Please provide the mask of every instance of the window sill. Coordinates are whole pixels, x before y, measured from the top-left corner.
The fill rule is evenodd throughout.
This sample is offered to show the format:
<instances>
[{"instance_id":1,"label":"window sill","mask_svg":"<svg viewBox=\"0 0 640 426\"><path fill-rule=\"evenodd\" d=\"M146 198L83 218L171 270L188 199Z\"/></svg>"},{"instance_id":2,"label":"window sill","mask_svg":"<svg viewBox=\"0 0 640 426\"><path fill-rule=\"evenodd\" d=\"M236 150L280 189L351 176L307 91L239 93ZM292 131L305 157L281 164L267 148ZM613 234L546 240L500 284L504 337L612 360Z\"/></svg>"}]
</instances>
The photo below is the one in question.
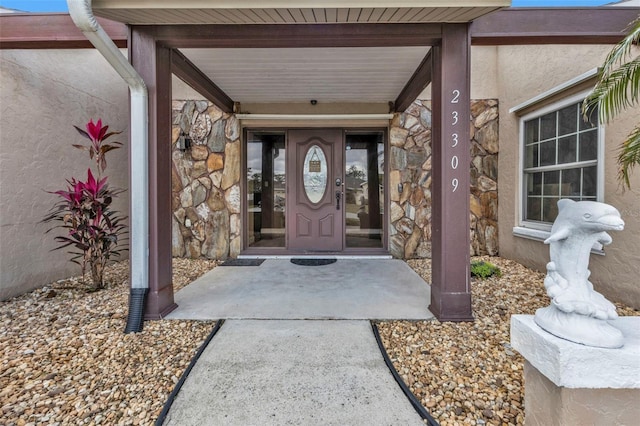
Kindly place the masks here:
<instances>
[{"instance_id":1,"label":"window sill","mask_svg":"<svg viewBox=\"0 0 640 426\"><path fill-rule=\"evenodd\" d=\"M513 235L517 237L543 242L551 235L550 231L529 228L520 226L515 226L512 231ZM592 246L591 253L593 254L605 256L602 244L596 243Z\"/></svg>"}]
</instances>

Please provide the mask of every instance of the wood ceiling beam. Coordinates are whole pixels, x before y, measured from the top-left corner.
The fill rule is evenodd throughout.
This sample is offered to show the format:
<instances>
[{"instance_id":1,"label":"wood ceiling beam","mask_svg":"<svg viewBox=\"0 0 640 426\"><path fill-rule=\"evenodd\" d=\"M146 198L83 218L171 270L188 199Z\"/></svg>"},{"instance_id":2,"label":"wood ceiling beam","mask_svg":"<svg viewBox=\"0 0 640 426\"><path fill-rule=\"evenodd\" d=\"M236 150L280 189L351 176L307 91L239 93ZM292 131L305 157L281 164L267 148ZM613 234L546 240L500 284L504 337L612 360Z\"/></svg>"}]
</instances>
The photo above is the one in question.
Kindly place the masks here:
<instances>
[{"instance_id":1,"label":"wood ceiling beam","mask_svg":"<svg viewBox=\"0 0 640 426\"><path fill-rule=\"evenodd\" d=\"M627 27L640 13L640 8L634 7L600 7L596 8L513 8L505 9L488 14L473 21L470 28L472 45L519 45L542 44L615 44L623 38Z\"/></svg>"},{"instance_id":2,"label":"wood ceiling beam","mask_svg":"<svg viewBox=\"0 0 640 426\"><path fill-rule=\"evenodd\" d=\"M233 113L234 101L187 58L182 53L173 48L171 56L171 69L172 73L182 80L207 99L213 103L226 113Z\"/></svg>"},{"instance_id":3,"label":"wood ceiling beam","mask_svg":"<svg viewBox=\"0 0 640 426\"><path fill-rule=\"evenodd\" d=\"M93 48L93 46L81 31L74 24L69 14L0 14L0 49L41 49L54 48L58 49L77 48ZM125 24L104 19L99 17L97 20L109 36L119 48L126 48L128 31Z\"/></svg>"},{"instance_id":4,"label":"wood ceiling beam","mask_svg":"<svg viewBox=\"0 0 640 426\"><path fill-rule=\"evenodd\" d=\"M432 72L433 62L432 51L431 48L411 78L404 87L398 96L394 103L394 111L399 112L405 111L427 86L432 80Z\"/></svg>"},{"instance_id":5,"label":"wood ceiling beam","mask_svg":"<svg viewBox=\"0 0 640 426\"><path fill-rule=\"evenodd\" d=\"M148 26L135 26L142 31L153 31L157 41L172 48L292 48L315 47L374 47L397 46L430 46L440 41L442 29L441 24L325 24L265 25L255 24L253 25L176 25L152 27Z\"/></svg>"}]
</instances>

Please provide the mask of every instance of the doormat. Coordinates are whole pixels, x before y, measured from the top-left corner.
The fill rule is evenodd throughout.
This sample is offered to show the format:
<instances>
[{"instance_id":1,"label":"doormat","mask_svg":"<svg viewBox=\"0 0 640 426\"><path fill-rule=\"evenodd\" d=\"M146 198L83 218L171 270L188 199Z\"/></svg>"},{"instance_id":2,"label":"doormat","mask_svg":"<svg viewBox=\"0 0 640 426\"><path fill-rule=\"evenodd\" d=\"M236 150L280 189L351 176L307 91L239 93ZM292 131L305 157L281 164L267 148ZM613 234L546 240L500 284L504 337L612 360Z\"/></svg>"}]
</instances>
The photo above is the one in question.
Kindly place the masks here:
<instances>
[{"instance_id":1,"label":"doormat","mask_svg":"<svg viewBox=\"0 0 640 426\"><path fill-rule=\"evenodd\" d=\"M338 260L336 259L315 259L297 258L293 258L295 259L291 259L291 263L301 266L321 266L330 264L334 263Z\"/></svg>"},{"instance_id":2,"label":"doormat","mask_svg":"<svg viewBox=\"0 0 640 426\"><path fill-rule=\"evenodd\" d=\"M223 263L219 266L259 266L263 263L265 259L228 259Z\"/></svg>"}]
</instances>

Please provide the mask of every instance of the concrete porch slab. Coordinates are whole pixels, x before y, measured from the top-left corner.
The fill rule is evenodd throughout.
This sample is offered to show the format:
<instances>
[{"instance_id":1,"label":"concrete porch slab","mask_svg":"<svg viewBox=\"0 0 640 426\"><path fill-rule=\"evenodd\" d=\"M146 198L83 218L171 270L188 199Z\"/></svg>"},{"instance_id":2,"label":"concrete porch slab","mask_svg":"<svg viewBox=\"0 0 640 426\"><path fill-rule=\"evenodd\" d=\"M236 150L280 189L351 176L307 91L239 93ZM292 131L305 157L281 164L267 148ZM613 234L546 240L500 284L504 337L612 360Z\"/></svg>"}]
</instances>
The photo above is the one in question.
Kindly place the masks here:
<instances>
[{"instance_id":1,"label":"concrete porch slab","mask_svg":"<svg viewBox=\"0 0 640 426\"><path fill-rule=\"evenodd\" d=\"M225 266L216 268L176 293L175 298L178 308L168 315L167 319L375 319L385 320L396 319L421 320L433 319L433 315L428 309L430 301L430 287L405 262L395 259L338 259L336 263L322 266L298 266L285 259L268 259L259 266Z\"/></svg>"}]
</instances>

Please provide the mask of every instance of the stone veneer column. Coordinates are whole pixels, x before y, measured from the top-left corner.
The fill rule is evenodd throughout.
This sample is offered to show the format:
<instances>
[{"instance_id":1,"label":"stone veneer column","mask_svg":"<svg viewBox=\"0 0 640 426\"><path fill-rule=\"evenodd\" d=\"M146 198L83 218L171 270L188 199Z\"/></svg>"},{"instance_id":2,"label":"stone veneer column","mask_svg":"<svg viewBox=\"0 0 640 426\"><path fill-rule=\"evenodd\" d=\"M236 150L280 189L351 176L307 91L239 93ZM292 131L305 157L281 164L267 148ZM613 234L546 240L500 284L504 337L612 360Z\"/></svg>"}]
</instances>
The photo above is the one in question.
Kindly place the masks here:
<instances>
[{"instance_id":1,"label":"stone veneer column","mask_svg":"<svg viewBox=\"0 0 640 426\"><path fill-rule=\"evenodd\" d=\"M471 304L469 235L470 141L469 119L470 115L470 38L467 24L444 24L441 46L433 46L434 67L433 74L433 113L432 166L433 170L432 181L432 277L430 309L440 321L466 321L473 320Z\"/></svg>"},{"instance_id":2,"label":"stone veneer column","mask_svg":"<svg viewBox=\"0 0 640 426\"><path fill-rule=\"evenodd\" d=\"M511 319L511 344L526 360L524 368L525 398L525 419L527 425L559 425L566 426L599 425L628 425L637 424L640 417L640 317L622 317L609 323L621 330L625 338L625 345L618 349L608 349L585 346L559 338L541 329L534 321L532 315L514 315Z\"/></svg>"}]
</instances>

